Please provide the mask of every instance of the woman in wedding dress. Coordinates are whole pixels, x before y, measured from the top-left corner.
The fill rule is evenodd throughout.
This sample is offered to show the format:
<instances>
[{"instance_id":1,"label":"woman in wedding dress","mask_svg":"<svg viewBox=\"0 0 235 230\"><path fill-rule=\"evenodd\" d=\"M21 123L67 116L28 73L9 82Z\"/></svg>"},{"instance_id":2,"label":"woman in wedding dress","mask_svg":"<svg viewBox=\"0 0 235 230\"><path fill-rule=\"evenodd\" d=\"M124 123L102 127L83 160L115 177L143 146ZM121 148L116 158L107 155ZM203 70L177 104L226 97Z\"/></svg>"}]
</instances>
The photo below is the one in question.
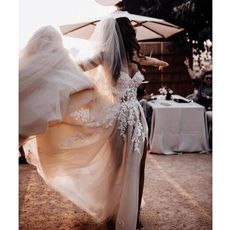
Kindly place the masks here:
<instances>
[{"instance_id":1,"label":"woman in wedding dress","mask_svg":"<svg viewBox=\"0 0 235 230\"><path fill-rule=\"evenodd\" d=\"M93 217L96 222L104 222L112 219L115 223L115 229L124 229L133 230L140 227L139 214L140 206L143 190L145 157L146 157L146 144L148 133L145 117L142 109L136 97L138 87L144 79L139 69L141 65L150 65L161 68L169 65L165 62L154 58L145 57L140 51L140 47L136 40L135 31L128 18L106 18L98 24L91 38L92 47L80 53L77 63L85 73L75 66L62 47L58 32L45 29L46 33L57 39L51 39L51 44L38 46L37 36L32 43L26 46L25 51L28 55L22 56L20 63L20 134L23 138L37 134L38 153L33 153L28 156L27 160L36 166L40 174L48 185L55 189ZM38 107L37 97L43 95ZM33 59L35 52L39 55L37 59ZM39 50L46 54L40 57ZM39 38L40 43L44 43L43 39ZM40 62L39 66L35 60ZM34 67L36 62L38 67Z\"/></svg>"}]
</instances>

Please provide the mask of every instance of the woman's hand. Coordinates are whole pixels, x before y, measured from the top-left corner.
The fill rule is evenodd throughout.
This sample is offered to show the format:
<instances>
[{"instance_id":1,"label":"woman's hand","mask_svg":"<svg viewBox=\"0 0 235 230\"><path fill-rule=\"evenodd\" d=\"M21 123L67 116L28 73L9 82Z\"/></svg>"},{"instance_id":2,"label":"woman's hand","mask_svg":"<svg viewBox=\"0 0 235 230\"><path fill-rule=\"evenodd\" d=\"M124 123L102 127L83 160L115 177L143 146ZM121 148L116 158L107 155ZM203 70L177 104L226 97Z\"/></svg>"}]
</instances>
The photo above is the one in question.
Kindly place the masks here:
<instances>
[{"instance_id":1,"label":"woman's hand","mask_svg":"<svg viewBox=\"0 0 235 230\"><path fill-rule=\"evenodd\" d=\"M164 66L159 66L158 69L159 67L159 71L161 71L166 67Z\"/></svg>"},{"instance_id":2,"label":"woman's hand","mask_svg":"<svg viewBox=\"0 0 235 230\"><path fill-rule=\"evenodd\" d=\"M141 65L147 66L151 66L159 68L159 70L161 70L165 67L169 66L169 64L167 62L160 60L156 58L148 57L147 56L144 58L142 58L138 60L138 63Z\"/></svg>"},{"instance_id":3,"label":"woman's hand","mask_svg":"<svg viewBox=\"0 0 235 230\"><path fill-rule=\"evenodd\" d=\"M187 70L191 79L195 79L196 78L195 74L190 66L189 62L189 58L186 57L184 61L185 66L187 67Z\"/></svg>"},{"instance_id":4,"label":"woman's hand","mask_svg":"<svg viewBox=\"0 0 235 230\"><path fill-rule=\"evenodd\" d=\"M184 64L188 67L186 68L190 68L189 61L190 60L186 57L184 61Z\"/></svg>"},{"instance_id":5,"label":"woman's hand","mask_svg":"<svg viewBox=\"0 0 235 230\"><path fill-rule=\"evenodd\" d=\"M161 71L164 69L164 68L169 66L169 64L167 62L161 61L162 62L160 66L158 66L160 72Z\"/></svg>"}]
</instances>

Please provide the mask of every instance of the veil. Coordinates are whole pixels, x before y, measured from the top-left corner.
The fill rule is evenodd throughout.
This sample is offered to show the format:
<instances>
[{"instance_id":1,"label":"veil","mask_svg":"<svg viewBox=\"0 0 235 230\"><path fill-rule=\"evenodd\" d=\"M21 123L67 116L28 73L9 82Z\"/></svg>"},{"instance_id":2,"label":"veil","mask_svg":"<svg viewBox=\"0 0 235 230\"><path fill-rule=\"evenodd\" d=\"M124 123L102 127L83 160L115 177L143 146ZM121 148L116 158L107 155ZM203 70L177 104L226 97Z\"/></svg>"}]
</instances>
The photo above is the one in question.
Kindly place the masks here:
<instances>
[{"instance_id":1,"label":"veil","mask_svg":"<svg viewBox=\"0 0 235 230\"><path fill-rule=\"evenodd\" d=\"M96 59L96 63L93 64L101 64L105 73L106 77L112 79L112 83L115 84L119 76L119 72L124 72L128 73L126 53L124 43L123 45L122 35L120 31L119 26L116 21L116 19L110 16L110 17L105 18L98 23L97 24L95 29L89 41L89 47L84 47L86 48L80 51L78 56L80 60L78 61L88 61L84 64L88 64L89 59ZM92 68L92 66L87 66L90 67Z\"/></svg>"},{"instance_id":2,"label":"veil","mask_svg":"<svg viewBox=\"0 0 235 230\"><path fill-rule=\"evenodd\" d=\"M121 95L124 95L127 89L122 87L120 79L123 74L128 74L128 70L126 54L120 30L115 18L111 16L100 21L97 25L94 32L89 41L89 45L80 50L76 63L69 56L68 51L64 48L61 34L51 26L46 26L41 28L34 34L20 54L19 69L19 94L20 98L19 103L19 130L21 135L26 136L34 135L42 133L46 131L50 123L64 120L63 121L68 123L75 122L80 125L91 126L103 126L107 127L111 125L115 119L119 110ZM89 93L85 92L81 101L81 91L86 91L90 89ZM84 67L85 72L84 74L78 66ZM69 112L71 116L66 116Z\"/></svg>"},{"instance_id":3,"label":"veil","mask_svg":"<svg viewBox=\"0 0 235 230\"><path fill-rule=\"evenodd\" d=\"M61 34L51 26L45 26L36 31L20 54L19 65L19 133L23 136L28 136L42 133L46 131L50 122L61 121L67 110L70 97L71 94L87 89L92 89L94 85L82 72L69 56L68 51L63 46Z\"/></svg>"},{"instance_id":4,"label":"veil","mask_svg":"<svg viewBox=\"0 0 235 230\"><path fill-rule=\"evenodd\" d=\"M28 136L43 133L47 130L49 123L60 121L65 117L64 121L68 123L76 121L76 123L88 126L110 126L114 120L119 110L120 92L120 87L119 79L121 75L128 72L126 55L121 33L115 18L109 17L102 20L98 23L92 36L89 42L89 46L81 50L77 58L77 63L69 57L68 51L64 48L61 34L51 26L46 26L41 28L34 34L20 54L19 69L19 118L19 131L21 135ZM81 96L80 92L89 89L93 92L84 92L84 96L79 100ZM77 65L84 66L86 71L84 74ZM66 116L69 112L72 116ZM81 108L79 112L77 108ZM76 110L74 114L72 110Z\"/></svg>"},{"instance_id":5,"label":"veil","mask_svg":"<svg viewBox=\"0 0 235 230\"><path fill-rule=\"evenodd\" d=\"M120 31L119 26L114 18L112 16L105 18L98 23L89 41L89 45L83 49L81 49L76 58L77 63L85 69L85 74L96 84L96 99L95 103L92 107L90 115L91 121L90 125L98 125L109 126L115 118L119 110L121 95L125 94L120 90L128 90L122 88L120 79L123 74L128 74L128 70L126 53L122 38L122 35Z\"/></svg>"}]
</instances>

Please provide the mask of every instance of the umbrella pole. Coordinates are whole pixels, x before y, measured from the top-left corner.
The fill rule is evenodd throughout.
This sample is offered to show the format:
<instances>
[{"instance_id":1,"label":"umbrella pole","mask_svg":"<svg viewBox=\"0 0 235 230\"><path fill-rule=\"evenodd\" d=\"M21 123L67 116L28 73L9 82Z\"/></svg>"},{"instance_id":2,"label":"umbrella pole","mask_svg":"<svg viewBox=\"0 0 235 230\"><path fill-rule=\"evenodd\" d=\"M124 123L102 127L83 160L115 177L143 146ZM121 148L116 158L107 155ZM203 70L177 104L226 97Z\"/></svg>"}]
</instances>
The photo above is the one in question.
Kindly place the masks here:
<instances>
[{"instance_id":1,"label":"umbrella pole","mask_svg":"<svg viewBox=\"0 0 235 230\"><path fill-rule=\"evenodd\" d=\"M161 82L161 87L163 87L163 82L164 80L163 73L164 72L160 71L161 72L160 76ZM161 51L161 61L163 57L163 42L161 42L161 47L160 45Z\"/></svg>"}]
</instances>

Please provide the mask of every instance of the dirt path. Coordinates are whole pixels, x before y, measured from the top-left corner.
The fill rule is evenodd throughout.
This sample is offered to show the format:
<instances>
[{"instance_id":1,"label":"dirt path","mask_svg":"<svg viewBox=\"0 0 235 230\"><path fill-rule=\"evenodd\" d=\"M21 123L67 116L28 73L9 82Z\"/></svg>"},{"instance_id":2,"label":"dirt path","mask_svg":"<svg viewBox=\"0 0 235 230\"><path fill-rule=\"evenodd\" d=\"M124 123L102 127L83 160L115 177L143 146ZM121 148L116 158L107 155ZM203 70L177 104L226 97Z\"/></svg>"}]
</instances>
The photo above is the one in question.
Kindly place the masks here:
<instances>
[{"instance_id":1,"label":"dirt path","mask_svg":"<svg viewBox=\"0 0 235 230\"><path fill-rule=\"evenodd\" d=\"M169 156L148 154L146 166L146 178L144 194L145 205L142 211L142 221L146 230L208 230L212 229L212 222L211 218L212 212L211 204L212 194L211 188L212 184L211 168L212 154L196 154L171 155ZM19 229L26 230L103 230L108 229L106 225L97 225L86 213L82 211L69 201L49 188L38 175L34 167L29 165L20 165L19 208Z\"/></svg>"}]
</instances>

